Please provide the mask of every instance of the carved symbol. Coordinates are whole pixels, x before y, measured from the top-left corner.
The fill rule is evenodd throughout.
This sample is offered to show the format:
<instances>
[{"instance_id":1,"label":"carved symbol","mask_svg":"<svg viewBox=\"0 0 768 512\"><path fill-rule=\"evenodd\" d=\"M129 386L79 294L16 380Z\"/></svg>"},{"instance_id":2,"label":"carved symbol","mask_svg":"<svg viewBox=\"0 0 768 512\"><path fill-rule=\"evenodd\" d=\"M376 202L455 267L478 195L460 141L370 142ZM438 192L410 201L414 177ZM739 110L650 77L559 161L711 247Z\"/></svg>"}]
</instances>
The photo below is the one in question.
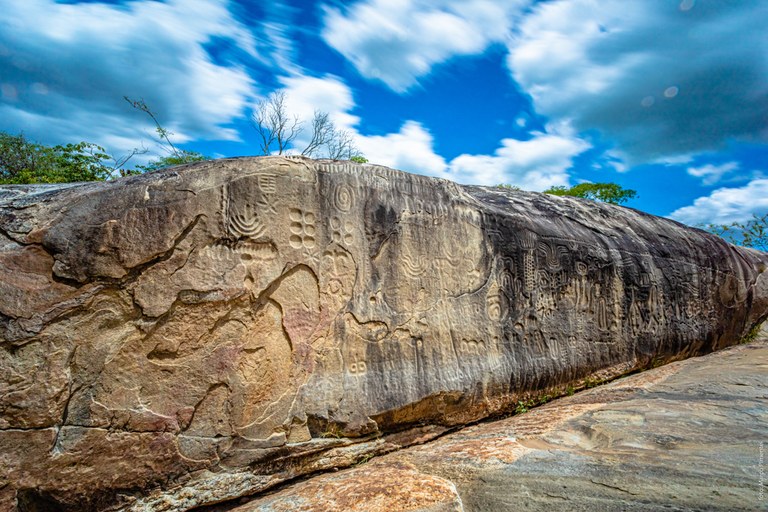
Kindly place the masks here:
<instances>
[{"instance_id":1,"label":"carved symbol","mask_svg":"<svg viewBox=\"0 0 768 512\"><path fill-rule=\"evenodd\" d=\"M412 256L409 252L405 252L402 256L402 260L406 273L410 276L415 278L425 273L429 266L427 262L421 260L417 257Z\"/></svg>"},{"instance_id":2,"label":"carved symbol","mask_svg":"<svg viewBox=\"0 0 768 512\"><path fill-rule=\"evenodd\" d=\"M235 253L231 248L223 244L215 243L215 244L204 247L200 252L201 259L206 260L211 260L217 262L224 262L235 263Z\"/></svg>"},{"instance_id":3,"label":"carved symbol","mask_svg":"<svg viewBox=\"0 0 768 512\"><path fill-rule=\"evenodd\" d=\"M291 209L289 213L289 217L291 221L290 228L291 234L289 238L289 242L292 247L297 249L304 248L310 249L316 246L315 237L316 230L315 223L315 215L311 212L303 211L299 209Z\"/></svg>"},{"instance_id":4,"label":"carved symbol","mask_svg":"<svg viewBox=\"0 0 768 512\"><path fill-rule=\"evenodd\" d=\"M524 250L528 251L533 250L536 244L537 236L534 232L529 231L525 230L520 236L520 240L521 246Z\"/></svg>"},{"instance_id":5,"label":"carved symbol","mask_svg":"<svg viewBox=\"0 0 768 512\"><path fill-rule=\"evenodd\" d=\"M465 354L474 355L479 355L485 352L486 347L484 341L480 340L469 340L465 339L461 341L460 347L460 351Z\"/></svg>"},{"instance_id":6,"label":"carved symbol","mask_svg":"<svg viewBox=\"0 0 768 512\"><path fill-rule=\"evenodd\" d=\"M239 255L241 260L248 261L252 260L257 261L268 261L274 259L277 253L275 247L270 243L260 243L249 241L240 242L235 246L234 251Z\"/></svg>"},{"instance_id":7,"label":"carved symbol","mask_svg":"<svg viewBox=\"0 0 768 512\"><path fill-rule=\"evenodd\" d=\"M545 292L543 293L539 293L536 299L535 306L537 315L542 318L550 315L555 312L556 308L555 298L550 294Z\"/></svg>"},{"instance_id":8,"label":"carved symbol","mask_svg":"<svg viewBox=\"0 0 768 512\"><path fill-rule=\"evenodd\" d=\"M258 176L258 182L260 190L266 194L274 194L276 191L276 176L272 174L263 174Z\"/></svg>"},{"instance_id":9,"label":"carved symbol","mask_svg":"<svg viewBox=\"0 0 768 512\"><path fill-rule=\"evenodd\" d=\"M349 365L349 373L353 375L357 375L359 376L365 374L367 371L367 365L365 361L355 361Z\"/></svg>"},{"instance_id":10,"label":"carved symbol","mask_svg":"<svg viewBox=\"0 0 768 512\"><path fill-rule=\"evenodd\" d=\"M256 238L262 235L265 229L263 225L260 221L257 213L251 204L244 204L241 208L236 208L230 205L229 216L229 228L231 233L237 236L242 236Z\"/></svg>"},{"instance_id":11,"label":"carved symbol","mask_svg":"<svg viewBox=\"0 0 768 512\"><path fill-rule=\"evenodd\" d=\"M538 249L539 253L544 256L547 267L551 270L558 270L562 268L562 257L568 253L567 249L563 246L554 246L544 242L539 242Z\"/></svg>"},{"instance_id":12,"label":"carved symbol","mask_svg":"<svg viewBox=\"0 0 768 512\"><path fill-rule=\"evenodd\" d=\"M334 194L334 201L336 206L340 211L344 212L348 212L352 207L354 203L354 194L352 190L349 186L344 184L341 184L336 187Z\"/></svg>"},{"instance_id":13,"label":"carved symbol","mask_svg":"<svg viewBox=\"0 0 768 512\"><path fill-rule=\"evenodd\" d=\"M494 285L489 291L489 293L486 299L486 305L488 317L493 321L499 321L506 317L507 311L506 299L497 286Z\"/></svg>"},{"instance_id":14,"label":"carved symbol","mask_svg":"<svg viewBox=\"0 0 768 512\"><path fill-rule=\"evenodd\" d=\"M356 269L354 262L349 254L345 251L339 249L332 251L326 251L323 255L321 263L321 274L325 277L326 281L324 291L336 297L340 297L349 292L354 282Z\"/></svg>"},{"instance_id":15,"label":"carved symbol","mask_svg":"<svg viewBox=\"0 0 768 512\"><path fill-rule=\"evenodd\" d=\"M332 241L338 244L352 245L354 238L352 233L354 229L354 225L348 221L342 222L340 218L336 217L333 217L330 224L332 229Z\"/></svg>"}]
</instances>

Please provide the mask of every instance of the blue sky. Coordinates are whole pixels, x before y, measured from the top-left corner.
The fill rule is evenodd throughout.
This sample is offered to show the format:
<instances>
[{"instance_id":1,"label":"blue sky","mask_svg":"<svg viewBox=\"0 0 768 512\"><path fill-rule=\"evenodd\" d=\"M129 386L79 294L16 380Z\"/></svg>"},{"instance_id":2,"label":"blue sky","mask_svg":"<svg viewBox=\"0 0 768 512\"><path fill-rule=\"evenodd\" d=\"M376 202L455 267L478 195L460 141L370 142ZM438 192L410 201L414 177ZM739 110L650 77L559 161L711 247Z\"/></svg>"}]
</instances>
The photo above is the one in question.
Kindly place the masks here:
<instances>
[{"instance_id":1,"label":"blue sky","mask_svg":"<svg viewBox=\"0 0 768 512\"><path fill-rule=\"evenodd\" d=\"M768 211L768 42L763 25L768 18L768 2L761 0L498 0L376 0L342 1L148 0L112 1L3 0L0 15L0 129L49 144L86 140L100 144L119 157L140 144L160 155L149 118L131 109L122 96L145 99L181 147L214 156L257 155L257 137L248 120L256 104L273 91L285 90L291 112L308 119L315 108L328 112L337 126L353 133L359 148L371 162L469 184L512 183L530 191L588 181L611 181L639 191L630 206L692 224L742 221Z\"/></svg>"}]
</instances>

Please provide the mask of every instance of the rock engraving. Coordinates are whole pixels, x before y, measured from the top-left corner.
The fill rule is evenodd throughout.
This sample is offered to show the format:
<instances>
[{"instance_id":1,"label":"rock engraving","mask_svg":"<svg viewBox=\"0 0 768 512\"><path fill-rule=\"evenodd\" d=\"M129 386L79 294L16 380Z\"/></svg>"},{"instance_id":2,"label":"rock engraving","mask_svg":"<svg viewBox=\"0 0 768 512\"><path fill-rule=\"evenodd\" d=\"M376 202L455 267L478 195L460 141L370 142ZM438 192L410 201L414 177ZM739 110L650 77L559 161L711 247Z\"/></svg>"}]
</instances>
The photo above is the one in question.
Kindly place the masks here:
<instances>
[{"instance_id":1,"label":"rock engraving","mask_svg":"<svg viewBox=\"0 0 768 512\"><path fill-rule=\"evenodd\" d=\"M628 209L571 198L456 184L381 167L303 158L264 157L206 162L105 184L49 185L41 195L34 186L6 187L0 205L0 510L157 511L188 510L255 493L290 478L356 461L390 433L413 427L437 429L512 411L521 399L598 376L605 378L735 344L768 315L768 256L729 245L714 236Z\"/></svg>"}]
</instances>

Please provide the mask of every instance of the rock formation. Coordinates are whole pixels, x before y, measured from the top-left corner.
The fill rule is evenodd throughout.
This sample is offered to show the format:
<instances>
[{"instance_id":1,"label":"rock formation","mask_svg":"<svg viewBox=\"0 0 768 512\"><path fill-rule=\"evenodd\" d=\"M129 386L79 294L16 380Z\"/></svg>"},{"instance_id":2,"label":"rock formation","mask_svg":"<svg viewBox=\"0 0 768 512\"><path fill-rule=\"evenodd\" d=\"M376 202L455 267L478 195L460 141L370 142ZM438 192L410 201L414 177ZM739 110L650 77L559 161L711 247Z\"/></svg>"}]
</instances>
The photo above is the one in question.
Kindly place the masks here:
<instances>
[{"instance_id":1,"label":"rock formation","mask_svg":"<svg viewBox=\"0 0 768 512\"><path fill-rule=\"evenodd\" d=\"M474 512L520 510L535 512L570 511L631 511L654 512L658 510L728 512L764 510L767 499L761 474L761 455L768 432L768 422L757 419L768 412L765 397L765 369L768 365L768 331L763 341L653 369L550 403L519 416L468 427L433 442L374 459L363 466L308 479L248 502L215 507L211 512Z\"/></svg>"},{"instance_id":2,"label":"rock formation","mask_svg":"<svg viewBox=\"0 0 768 512\"><path fill-rule=\"evenodd\" d=\"M213 161L110 182L57 186L7 186L0 196L0 510L181 510L257 492L297 475L350 464L371 453L382 453L439 434L444 428L511 411L517 402L668 361L707 352L736 343L768 314L768 258L764 253L736 248L707 233L629 209L570 198L455 184L380 167L293 158L270 157Z\"/></svg>"}]
</instances>

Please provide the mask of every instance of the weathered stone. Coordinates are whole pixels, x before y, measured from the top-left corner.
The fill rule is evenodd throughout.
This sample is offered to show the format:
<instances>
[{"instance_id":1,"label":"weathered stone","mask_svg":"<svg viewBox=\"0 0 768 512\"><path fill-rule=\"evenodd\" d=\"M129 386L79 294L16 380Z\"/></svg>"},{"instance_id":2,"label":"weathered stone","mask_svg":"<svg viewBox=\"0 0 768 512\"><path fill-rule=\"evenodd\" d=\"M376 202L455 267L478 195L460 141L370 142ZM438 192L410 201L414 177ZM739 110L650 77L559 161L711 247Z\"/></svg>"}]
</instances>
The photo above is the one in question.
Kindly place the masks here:
<instances>
[{"instance_id":1,"label":"weathered stone","mask_svg":"<svg viewBox=\"0 0 768 512\"><path fill-rule=\"evenodd\" d=\"M451 426L510 411L519 400L664 362L732 345L768 315L768 258L762 253L733 247L710 234L625 208L539 194L458 185L375 166L271 157L214 161L116 181L72 186L4 187L0 195L0 454L8 454L0 467L0 503L16 503L24 511L51 502L63 510L181 510L263 490L295 475L354 463L366 453L383 453L409 442L379 435L426 424Z\"/></svg>"},{"instance_id":2,"label":"weathered stone","mask_svg":"<svg viewBox=\"0 0 768 512\"><path fill-rule=\"evenodd\" d=\"M768 365L768 331L763 341L649 370L503 420L473 426L424 445L378 458L363 466L289 486L276 493L241 504L216 507L216 512L241 512L303 510L382 512L401 509L370 499L385 492L386 478L395 473L403 489L430 489L432 500L459 504L462 512L509 510L551 511L555 510L612 511L702 510L727 512L763 510L768 499L764 487L765 440L768 435L768 408L765 395L766 369ZM338 485L345 496L358 500L351 504L332 501ZM370 477L381 474L382 481ZM432 487L436 479L443 485Z\"/></svg>"},{"instance_id":3,"label":"weathered stone","mask_svg":"<svg viewBox=\"0 0 768 512\"><path fill-rule=\"evenodd\" d=\"M354 471L320 477L287 489L255 502L232 508L230 512L366 512L375 511L422 512L463 512L462 503L454 485L447 480L418 472L414 467L406 464L392 463L385 465L370 464Z\"/></svg>"}]
</instances>

